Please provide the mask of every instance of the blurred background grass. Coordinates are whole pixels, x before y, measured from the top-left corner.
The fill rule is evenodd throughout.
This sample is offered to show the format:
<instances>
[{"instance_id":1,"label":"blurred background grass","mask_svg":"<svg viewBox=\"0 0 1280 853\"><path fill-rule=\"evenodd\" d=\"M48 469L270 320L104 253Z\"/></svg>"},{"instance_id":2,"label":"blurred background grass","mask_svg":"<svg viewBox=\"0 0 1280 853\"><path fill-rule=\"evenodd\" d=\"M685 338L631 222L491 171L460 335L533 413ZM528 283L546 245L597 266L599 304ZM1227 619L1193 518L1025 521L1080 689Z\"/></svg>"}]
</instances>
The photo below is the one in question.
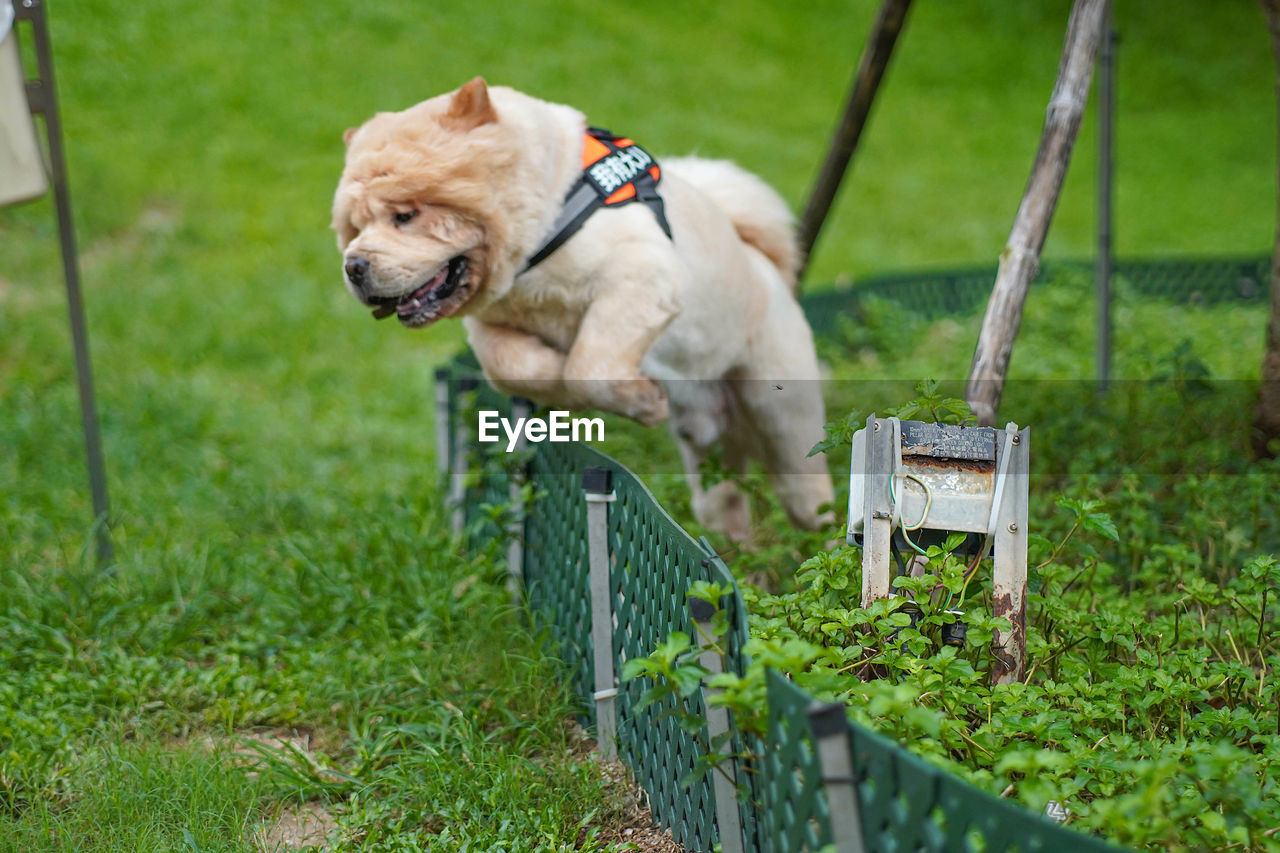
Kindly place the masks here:
<instances>
[{"instance_id":1,"label":"blurred background grass","mask_svg":"<svg viewBox=\"0 0 1280 853\"><path fill-rule=\"evenodd\" d=\"M441 557L432 455L432 368L462 344L457 323L415 334L370 320L343 289L327 210L342 163L341 132L379 110L400 109L476 76L581 108L593 122L634 136L655 152L730 157L767 178L798 210L826 147L877 3L755 0L711 4L542 2L512 4L312 2L49 0L120 564L115 578L99 579L84 565L90 518L53 212L48 200L0 211L0 609L9 684L40 685L51 668L134 686L109 696L72 686L28 706L13 694L0 735L34 753L127 718L133 733L146 696L162 706L141 716L152 726L345 725L377 714L359 691L362 679L397 688L395 663L424 653L407 631L428 611L467 623L473 603L449 592L466 566ZM1007 235L1036 148L1070 2L918 1L912 11L856 160L810 269L811 288L890 269L995 262ZM1123 256L1266 252L1275 225L1275 72L1261 15L1252 0L1119 0L1116 248ZM837 378L961 377L968 367L974 317L907 334L897 320L878 330L886 346L862 347L837 366ZM1057 290L1032 306L1013 368L1031 378L1091 376L1088 360L1053 357L1088 332L1092 308ZM1094 124L1091 106L1046 251L1049 257L1089 256L1093 239ZM1216 375L1256 376L1264 314L1259 306L1202 318ZM281 643L315 653L280 668L284 686L248 694L215 651L257 660ZM69 791L64 751L0 774L8 783ZM1139 374L1145 350L1177 339L1189 313L1162 313L1129 339ZM393 631L349 625L345 601L394 599ZM409 565L444 591L421 601L378 586ZM497 652L511 637L484 627L456 659ZM350 647L391 648L390 664L347 670ZM191 700L189 680L220 672L224 688ZM52 712L66 723L51 734L33 722ZM164 660L203 660L189 673ZM564 709L549 699L540 726ZM447 690L414 701L430 708Z\"/></svg>"}]
</instances>

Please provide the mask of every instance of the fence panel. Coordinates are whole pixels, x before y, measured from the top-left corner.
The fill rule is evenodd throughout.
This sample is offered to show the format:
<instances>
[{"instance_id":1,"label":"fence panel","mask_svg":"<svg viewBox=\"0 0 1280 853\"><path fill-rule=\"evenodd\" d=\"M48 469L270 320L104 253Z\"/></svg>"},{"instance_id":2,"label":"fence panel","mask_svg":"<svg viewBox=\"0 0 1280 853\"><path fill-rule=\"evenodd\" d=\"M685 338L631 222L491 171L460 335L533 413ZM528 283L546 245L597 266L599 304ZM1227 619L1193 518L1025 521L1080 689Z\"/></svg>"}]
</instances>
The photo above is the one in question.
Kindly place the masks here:
<instances>
[{"instance_id":1,"label":"fence panel","mask_svg":"<svg viewBox=\"0 0 1280 853\"><path fill-rule=\"evenodd\" d=\"M665 513L640 480L624 466L582 444L539 444L528 474L536 496L525 520L525 576L531 610L547 625L562 656L571 665L574 692L589 705L594 691L593 653L587 567L586 512L580 472L592 466L610 469L616 499L607 510L615 671L631 658L648 655L675 630L695 634L686 599L690 585L699 580L733 585L733 578L720 560L697 543ZM687 732L680 725L674 698L638 708L645 686L639 679L621 682L616 700L619 753L647 793L653 815L688 850L710 850L718 839L710 776L693 777L708 749L705 740ZM734 628L726 639L727 669L741 673L745 620L737 590L723 600ZM699 695L688 700L694 713L706 716Z\"/></svg>"},{"instance_id":2,"label":"fence panel","mask_svg":"<svg viewBox=\"0 0 1280 853\"><path fill-rule=\"evenodd\" d=\"M768 728L766 738L760 746L760 779L756 792L760 805L759 850L763 853L804 853L817 850L833 842L818 760L807 714L812 699L779 673L768 672Z\"/></svg>"},{"instance_id":3,"label":"fence panel","mask_svg":"<svg viewBox=\"0 0 1280 853\"><path fill-rule=\"evenodd\" d=\"M577 460L576 445L541 444L531 459L528 475L536 497L525 518L524 582L530 608L548 630L561 657L570 668L572 689L587 705L586 717L594 724L594 705L588 701L594 690L591 632L591 605L587 556L586 511L579 474L573 473Z\"/></svg>"}]
</instances>

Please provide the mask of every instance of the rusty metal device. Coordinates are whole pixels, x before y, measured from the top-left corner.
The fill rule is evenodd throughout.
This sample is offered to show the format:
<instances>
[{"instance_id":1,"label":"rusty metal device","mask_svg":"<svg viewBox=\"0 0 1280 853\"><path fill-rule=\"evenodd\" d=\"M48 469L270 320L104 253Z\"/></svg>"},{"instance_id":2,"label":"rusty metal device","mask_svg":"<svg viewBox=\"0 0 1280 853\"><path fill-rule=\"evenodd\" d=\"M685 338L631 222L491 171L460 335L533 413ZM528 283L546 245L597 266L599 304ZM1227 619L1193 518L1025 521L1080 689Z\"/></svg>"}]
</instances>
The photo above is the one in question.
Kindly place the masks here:
<instances>
[{"instance_id":1,"label":"rusty metal device","mask_svg":"<svg viewBox=\"0 0 1280 853\"><path fill-rule=\"evenodd\" d=\"M996 632L993 642L997 663L992 676L996 684L1022 680L1025 657L1025 614L1029 455L1030 431L1010 422L1003 431L987 427L963 427L872 416L854 436L850 478L848 542L863 545L862 607L891 594L891 566L895 535L912 544L910 532L970 533L978 539L974 567L989 554L993 555L992 584L993 615L1008 619L1012 630Z\"/></svg>"}]
</instances>

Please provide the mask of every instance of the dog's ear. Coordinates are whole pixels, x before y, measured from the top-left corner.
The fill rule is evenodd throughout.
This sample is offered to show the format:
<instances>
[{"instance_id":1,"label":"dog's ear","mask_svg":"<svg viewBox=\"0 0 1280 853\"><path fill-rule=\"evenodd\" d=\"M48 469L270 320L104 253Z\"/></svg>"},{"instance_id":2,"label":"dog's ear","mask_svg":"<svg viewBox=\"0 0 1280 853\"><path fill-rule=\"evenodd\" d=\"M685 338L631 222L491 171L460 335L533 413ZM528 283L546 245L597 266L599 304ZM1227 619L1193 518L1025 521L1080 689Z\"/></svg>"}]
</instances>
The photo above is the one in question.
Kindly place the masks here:
<instances>
[{"instance_id":1,"label":"dog's ear","mask_svg":"<svg viewBox=\"0 0 1280 853\"><path fill-rule=\"evenodd\" d=\"M441 119L441 124L449 129L465 132L484 124L498 121L498 116L490 101L486 83L482 77L476 77L459 89L453 96L447 111Z\"/></svg>"},{"instance_id":2,"label":"dog's ear","mask_svg":"<svg viewBox=\"0 0 1280 853\"><path fill-rule=\"evenodd\" d=\"M351 127L346 130L343 135L343 139L344 145L349 146L352 138L359 129L356 127Z\"/></svg>"}]
</instances>

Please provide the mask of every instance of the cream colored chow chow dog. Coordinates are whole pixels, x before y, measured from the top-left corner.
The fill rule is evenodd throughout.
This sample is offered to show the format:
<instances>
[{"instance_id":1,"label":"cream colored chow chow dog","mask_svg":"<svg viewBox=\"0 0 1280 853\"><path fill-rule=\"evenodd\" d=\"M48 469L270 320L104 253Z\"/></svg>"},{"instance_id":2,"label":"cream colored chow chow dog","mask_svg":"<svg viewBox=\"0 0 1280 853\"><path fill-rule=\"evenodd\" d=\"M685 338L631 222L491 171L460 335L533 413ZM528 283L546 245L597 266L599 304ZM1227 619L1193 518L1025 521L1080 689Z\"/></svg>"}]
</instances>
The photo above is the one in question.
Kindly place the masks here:
<instances>
[{"instance_id":1,"label":"cream colored chow chow dog","mask_svg":"<svg viewBox=\"0 0 1280 853\"><path fill-rule=\"evenodd\" d=\"M702 524L743 541L750 533L746 499L730 481L703 489L698 465L718 443L729 470L741 471L752 457L761 461L793 523L813 530L831 519L820 507L834 497L825 462L806 453L823 434L824 416L812 335L793 294L799 258L789 210L765 183L728 162L691 158L656 161L634 142L586 126L582 113L476 79L457 90L396 113L381 113L346 134L346 163L332 208L347 286L358 300L414 329L453 315L462 316L470 343L490 383L502 391L556 407L605 410L651 425L669 419L693 493L693 509Z\"/></svg>"}]
</instances>

